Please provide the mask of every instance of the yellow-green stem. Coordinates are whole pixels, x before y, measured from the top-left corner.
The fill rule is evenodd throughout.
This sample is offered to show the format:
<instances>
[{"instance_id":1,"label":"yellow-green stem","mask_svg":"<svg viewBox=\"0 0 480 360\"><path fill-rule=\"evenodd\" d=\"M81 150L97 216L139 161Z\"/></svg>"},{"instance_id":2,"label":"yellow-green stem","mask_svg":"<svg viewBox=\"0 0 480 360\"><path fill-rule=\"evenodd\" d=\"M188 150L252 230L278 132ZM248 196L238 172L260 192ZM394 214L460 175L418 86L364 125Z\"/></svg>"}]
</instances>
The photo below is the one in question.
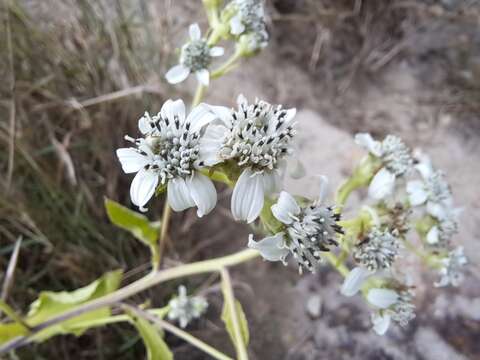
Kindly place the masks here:
<instances>
[{"instance_id":1,"label":"yellow-green stem","mask_svg":"<svg viewBox=\"0 0 480 360\"><path fill-rule=\"evenodd\" d=\"M159 234L158 255L157 254L158 260L153 260L153 257L155 257L155 252L152 252L152 262L154 263L153 270L156 271L160 268L160 265L164 251L168 233L169 225L171 214L171 209L168 202L168 199L165 199L164 207L162 215L160 235Z\"/></svg>"},{"instance_id":2,"label":"yellow-green stem","mask_svg":"<svg viewBox=\"0 0 480 360\"><path fill-rule=\"evenodd\" d=\"M211 78L214 79L224 75L230 71L238 60L242 57L242 53L240 51L236 51L225 63L211 73Z\"/></svg>"},{"instance_id":3,"label":"yellow-green stem","mask_svg":"<svg viewBox=\"0 0 480 360\"><path fill-rule=\"evenodd\" d=\"M220 272L222 280L222 286L225 304L229 305L225 307L230 310L230 316L232 324L235 349L236 349L237 359L242 360L248 360L248 355L247 351L242 334L240 322L235 301L232 284L228 270L222 268Z\"/></svg>"}]
</instances>

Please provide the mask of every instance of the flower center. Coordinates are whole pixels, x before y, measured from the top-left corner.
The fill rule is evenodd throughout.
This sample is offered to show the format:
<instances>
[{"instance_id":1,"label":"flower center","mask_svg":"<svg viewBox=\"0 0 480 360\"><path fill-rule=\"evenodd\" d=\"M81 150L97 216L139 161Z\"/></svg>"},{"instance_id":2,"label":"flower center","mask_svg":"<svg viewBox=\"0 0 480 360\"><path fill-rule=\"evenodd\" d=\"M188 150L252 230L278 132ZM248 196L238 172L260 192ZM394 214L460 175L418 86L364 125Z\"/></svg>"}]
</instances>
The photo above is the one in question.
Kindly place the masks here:
<instances>
[{"instance_id":1,"label":"flower center","mask_svg":"<svg viewBox=\"0 0 480 360\"><path fill-rule=\"evenodd\" d=\"M313 272L321 260L321 251L330 251L330 246L338 246L336 239L336 233L344 234L343 229L336 223L340 218L340 214L334 213L332 208L321 207L313 205L304 209L300 215L296 216L290 215L293 221L293 224L288 225L287 232L289 240L287 246L291 251L299 266L299 271L302 272L304 268Z\"/></svg>"},{"instance_id":2,"label":"flower center","mask_svg":"<svg viewBox=\"0 0 480 360\"><path fill-rule=\"evenodd\" d=\"M447 200L451 197L451 192L448 184L445 180L443 173L440 171L435 171L426 181L427 190L429 194L429 198L435 202L441 202Z\"/></svg>"},{"instance_id":3,"label":"flower center","mask_svg":"<svg viewBox=\"0 0 480 360\"><path fill-rule=\"evenodd\" d=\"M152 130L145 140L145 144L150 148L153 154L153 158L151 163L146 167L152 170L157 171L163 185L169 178L180 177L185 177L192 174L199 156L199 134L190 130L190 123L186 121L182 124L179 118L175 115L173 119L164 118L160 113L149 119L149 125Z\"/></svg>"},{"instance_id":4,"label":"flower center","mask_svg":"<svg viewBox=\"0 0 480 360\"><path fill-rule=\"evenodd\" d=\"M286 121L287 111L282 109L281 106L274 107L266 102L261 101L251 105L242 104L239 110L232 112L232 125L230 129L230 133L225 140L219 155L225 159L235 159L239 166L248 166L258 171L276 168L278 161L288 154L292 153L291 144L291 140L295 134L293 126Z\"/></svg>"},{"instance_id":5,"label":"flower center","mask_svg":"<svg viewBox=\"0 0 480 360\"><path fill-rule=\"evenodd\" d=\"M401 139L397 137L392 135L388 135L382 142L382 159L385 164L386 168L396 175L403 175L411 166L413 162L410 152L409 148L405 145Z\"/></svg>"},{"instance_id":6,"label":"flower center","mask_svg":"<svg viewBox=\"0 0 480 360\"><path fill-rule=\"evenodd\" d=\"M194 40L188 43L184 46L182 50L181 63L188 68L193 72L204 69L207 69L211 62L210 49L205 40L201 39L199 40Z\"/></svg>"},{"instance_id":7,"label":"flower center","mask_svg":"<svg viewBox=\"0 0 480 360\"><path fill-rule=\"evenodd\" d=\"M355 260L371 271L388 268L392 265L398 253L399 247L399 242L397 238L387 231L382 232L376 229L371 231L367 238L355 247L353 256Z\"/></svg>"}]
</instances>

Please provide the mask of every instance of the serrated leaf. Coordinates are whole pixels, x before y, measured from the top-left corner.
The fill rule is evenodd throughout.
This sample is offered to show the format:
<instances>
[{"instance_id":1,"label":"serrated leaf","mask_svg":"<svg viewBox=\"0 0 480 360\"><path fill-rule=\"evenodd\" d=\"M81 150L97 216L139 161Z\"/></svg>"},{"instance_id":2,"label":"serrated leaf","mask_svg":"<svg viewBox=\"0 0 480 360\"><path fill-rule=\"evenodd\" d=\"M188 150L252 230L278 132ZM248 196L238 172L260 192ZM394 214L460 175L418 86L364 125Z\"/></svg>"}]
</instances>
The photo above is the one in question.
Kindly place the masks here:
<instances>
[{"instance_id":1,"label":"serrated leaf","mask_svg":"<svg viewBox=\"0 0 480 360\"><path fill-rule=\"evenodd\" d=\"M30 306L29 314L23 320L30 326L35 326L54 316L59 315L79 305L110 293L116 290L120 284L122 274L121 270L107 272L101 277L90 284L86 286L70 292L64 291L60 292L42 291L39 296ZM35 335L34 340L40 342L58 334L73 334L79 336L88 328L72 328L75 324L93 319L110 316L110 309L106 307L89 312L55 325L49 327ZM19 329L18 323L5 323L0 325L0 342L5 342L17 336L27 334L26 329Z\"/></svg>"},{"instance_id":2,"label":"serrated leaf","mask_svg":"<svg viewBox=\"0 0 480 360\"><path fill-rule=\"evenodd\" d=\"M148 246L152 246L156 244L160 227L160 222L150 222L147 217L127 208L112 200L105 198L105 207L110 221L115 225L125 230L129 231L132 235L143 243Z\"/></svg>"},{"instance_id":3,"label":"serrated leaf","mask_svg":"<svg viewBox=\"0 0 480 360\"><path fill-rule=\"evenodd\" d=\"M145 346L147 351L147 360L173 360L173 355L168 346L163 339L161 333L158 329L145 319L130 315L132 324L136 327L143 340Z\"/></svg>"},{"instance_id":4,"label":"serrated leaf","mask_svg":"<svg viewBox=\"0 0 480 360\"><path fill-rule=\"evenodd\" d=\"M236 343L236 339L234 335L233 324L231 316L233 311L235 311L239 320L240 324L240 330L245 347L249 342L249 334L248 323L244 312L241 303L237 300L235 300L235 309L230 308L229 302L225 301L223 306L221 318L225 325L228 333L231 339L234 344Z\"/></svg>"}]
</instances>

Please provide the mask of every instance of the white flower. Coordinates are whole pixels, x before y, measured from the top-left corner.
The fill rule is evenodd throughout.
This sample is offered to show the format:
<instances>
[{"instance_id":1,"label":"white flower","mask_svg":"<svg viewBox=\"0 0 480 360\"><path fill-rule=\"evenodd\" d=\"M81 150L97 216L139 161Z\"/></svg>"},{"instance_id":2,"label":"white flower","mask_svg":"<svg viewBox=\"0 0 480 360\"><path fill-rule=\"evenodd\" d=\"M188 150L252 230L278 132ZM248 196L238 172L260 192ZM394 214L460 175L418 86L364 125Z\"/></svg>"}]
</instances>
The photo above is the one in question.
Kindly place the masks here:
<instances>
[{"instance_id":1,"label":"white flower","mask_svg":"<svg viewBox=\"0 0 480 360\"><path fill-rule=\"evenodd\" d=\"M434 284L437 287L444 287L450 285L456 287L460 285L464 278L462 271L462 268L469 262L464 254L463 247L457 247L457 248L449 252L447 256L441 260L441 267L439 270L441 277L439 281Z\"/></svg>"},{"instance_id":2,"label":"white flower","mask_svg":"<svg viewBox=\"0 0 480 360\"><path fill-rule=\"evenodd\" d=\"M372 288L367 295L367 301L378 309L371 317L374 331L381 336L385 334L392 320L404 327L415 317L415 307L412 302L413 296L412 292L408 290L394 291L396 290L381 288Z\"/></svg>"},{"instance_id":3,"label":"white flower","mask_svg":"<svg viewBox=\"0 0 480 360\"><path fill-rule=\"evenodd\" d=\"M374 140L369 133L360 133L355 136L355 142L369 151L372 155L380 160L382 165L373 178L370 183L368 192L370 197L376 200L380 200L384 199L393 193L396 179L406 174L410 169L413 163L409 148L405 145L401 139L393 135L389 135L381 142Z\"/></svg>"},{"instance_id":4,"label":"white flower","mask_svg":"<svg viewBox=\"0 0 480 360\"><path fill-rule=\"evenodd\" d=\"M233 192L231 206L233 217L237 220L252 222L259 216L264 204L264 197L279 191L283 172L285 165L285 157L293 153L292 140L294 134L293 125L293 119L296 113L295 109L283 109L279 106L274 106L266 102L257 100L254 104L249 105L246 99L240 94L238 101L238 111L218 106L210 106L211 111L216 114L219 120L210 124L201 140L200 157L203 164L210 166L230 160L242 169Z\"/></svg>"},{"instance_id":5,"label":"white flower","mask_svg":"<svg viewBox=\"0 0 480 360\"><path fill-rule=\"evenodd\" d=\"M294 198L288 192L281 192L277 202L271 208L272 213L276 219L284 225L282 231L273 236L267 237L257 243L250 236L248 247L259 250L263 258L270 261L281 261L285 263L285 259L290 252L293 256L299 265L300 274L305 269L314 272L318 264L321 260L321 251L329 251L331 246L338 245L336 239L336 234L339 233L343 234L343 229L336 223L340 218L339 214L334 212L332 208L320 205L320 199L304 207L300 207Z\"/></svg>"},{"instance_id":6,"label":"white flower","mask_svg":"<svg viewBox=\"0 0 480 360\"><path fill-rule=\"evenodd\" d=\"M237 10L235 15L230 19L230 33L236 36L242 35L247 37L249 51L253 52L267 46L269 37L266 29L263 2L260 0L233 0L232 3Z\"/></svg>"},{"instance_id":7,"label":"white flower","mask_svg":"<svg viewBox=\"0 0 480 360\"><path fill-rule=\"evenodd\" d=\"M192 24L189 28L190 41L183 46L181 50L180 63L169 70L165 76L168 82L172 84L176 84L181 82L187 78L190 73L195 73L197 79L202 85L207 86L209 85L210 75L208 69L209 66L213 57L223 56L224 52L224 48L218 46L212 47L208 45L206 40L201 37L201 32L198 24Z\"/></svg>"},{"instance_id":8,"label":"white flower","mask_svg":"<svg viewBox=\"0 0 480 360\"><path fill-rule=\"evenodd\" d=\"M185 286L181 285L178 290L180 295L171 299L168 304L169 308L168 315L167 315L170 320L177 320L182 328L185 328L191 321L200 317L206 310L208 306L208 303L205 298L197 296L187 296L187 292Z\"/></svg>"},{"instance_id":9,"label":"white flower","mask_svg":"<svg viewBox=\"0 0 480 360\"><path fill-rule=\"evenodd\" d=\"M415 165L415 169L420 173L422 180L414 180L407 183L407 193L408 193L411 206L417 206L426 204L427 210L435 212L442 211L442 207L450 207L452 204L452 196L450 187L445 178L443 172L434 170L430 160L426 155L417 153L417 157L420 157L420 162Z\"/></svg>"},{"instance_id":10,"label":"white flower","mask_svg":"<svg viewBox=\"0 0 480 360\"><path fill-rule=\"evenodd\" d=\"M427 234L426 239L427 243L431 245L438 246L442 247L447 245L455 234L458 233L458 217L461 211L460 209L452 208L441 208L441 211L436 211L434 216L432 213L432 215L436 220L436 224L432 226Z\"/></svg>"},{"instance_id":11,"label":"white flower","mask_svg":"<svg viewBox=\"0 0 480 360\"><path fill-rule=\"evenodd\" d=\"M358 266L353 268L345 278L344 282L343 282L341 290L341 294L348 297L354 296L360 290L366 279L367 279L375 273L362 266Z\"/></svg>"},{"instance_id":12,"label":"white flower","mask_svg":"<svg viewBox=\"0 0 480 360\"><path fill-rule=\"evenodd\" d=\"M215 117L203 103L193 109L189 115L185 118L185 106L182 100L167 100L157 115L151 116L147 113L139 120L138 127L144 137L135 139L126 136L126 139L134 143L137 147L121 148L116 152L125 173L136 173L131 185L130 194L132 202L143 211L146 204L154 194L158 184L167 185L168 201L173 210L181 211L194 206L198 208L197 213L200 217L210 212L216 204L217 196L215 188L211 180L197 170L201 167L199 160L200 146L199 142L202 128Z\"/></svg>"}]
</instances>

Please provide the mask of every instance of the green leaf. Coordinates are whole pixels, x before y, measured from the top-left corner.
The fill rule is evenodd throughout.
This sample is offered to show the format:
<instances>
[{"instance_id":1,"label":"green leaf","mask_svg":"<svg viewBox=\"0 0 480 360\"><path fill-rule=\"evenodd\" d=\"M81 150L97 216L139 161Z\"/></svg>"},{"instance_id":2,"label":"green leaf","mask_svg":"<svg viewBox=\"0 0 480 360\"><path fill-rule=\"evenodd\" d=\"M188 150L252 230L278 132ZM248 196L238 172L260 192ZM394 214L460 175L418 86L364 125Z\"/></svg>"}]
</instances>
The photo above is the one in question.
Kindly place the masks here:
<instances>
[{"instance_id":1,"label":"green leaf","mask_svg":"<svg viewBox=\"0 0 480 360\"><path fill-rule=\"evenodd\" d=\"M147 360L173 360L173 355L168 346L163 339L161 333L158 329L145 319L130 315L132 324L136 327L142 338L146 348L147 352Z\"/></svg>"},{"instance_id":2,"label":"green leaf","mask_svg":"<svg viewBox=\"0 0 480 360\"><path fill-rule=\"evenodd\" d=\"M110 293L116 290L120 283L122 274L121 270L109 272L85 287L69 292L64 291L58 292L43 291L35 301L30 306L29 314L23 319L25 323L32 327L74 308L79 305ZM77 323L99 318L110 316L110 308L104 307L78 316L47 328L33 337L34 341L43 341L53 336L60 334L73 334L77 336L81 335L89 327L79 328L80 327L73 328ZM5 342L19 335L25 335L29 332L18 323L8 323L0 324L0 342Z\"/></svg>"},{"instance_id":3,"label":"green leaf","mask_svg":"<svg viewBox=\"0 0 480 360\"><path fill-rule=\"evenodd\" d=\"M160 222L150 222L147 217L127 208L112 200L105 198L105 207L110 221L115 225L130 232L133 236L148 246L152 246L156 244L160 227Z\"/></svg>"},{"instance_id":4,"label":"green leaf","mask_svg":"<svg viewBox=\"0 0 480 360\"><path fill-rule=\"evenodd\" d=\"M235 309L231 309L229 302L225 301L223 306L221 318L225 324L228 334L235 345L236 341L234 334L233 325L231 315L233 311L236 311L237 317L240 323L240 329L243 341L246 347L249 342L249 334L248 323L244 312L240 302L237 300L235 300Z\"/></svg>"}]
</instances>

